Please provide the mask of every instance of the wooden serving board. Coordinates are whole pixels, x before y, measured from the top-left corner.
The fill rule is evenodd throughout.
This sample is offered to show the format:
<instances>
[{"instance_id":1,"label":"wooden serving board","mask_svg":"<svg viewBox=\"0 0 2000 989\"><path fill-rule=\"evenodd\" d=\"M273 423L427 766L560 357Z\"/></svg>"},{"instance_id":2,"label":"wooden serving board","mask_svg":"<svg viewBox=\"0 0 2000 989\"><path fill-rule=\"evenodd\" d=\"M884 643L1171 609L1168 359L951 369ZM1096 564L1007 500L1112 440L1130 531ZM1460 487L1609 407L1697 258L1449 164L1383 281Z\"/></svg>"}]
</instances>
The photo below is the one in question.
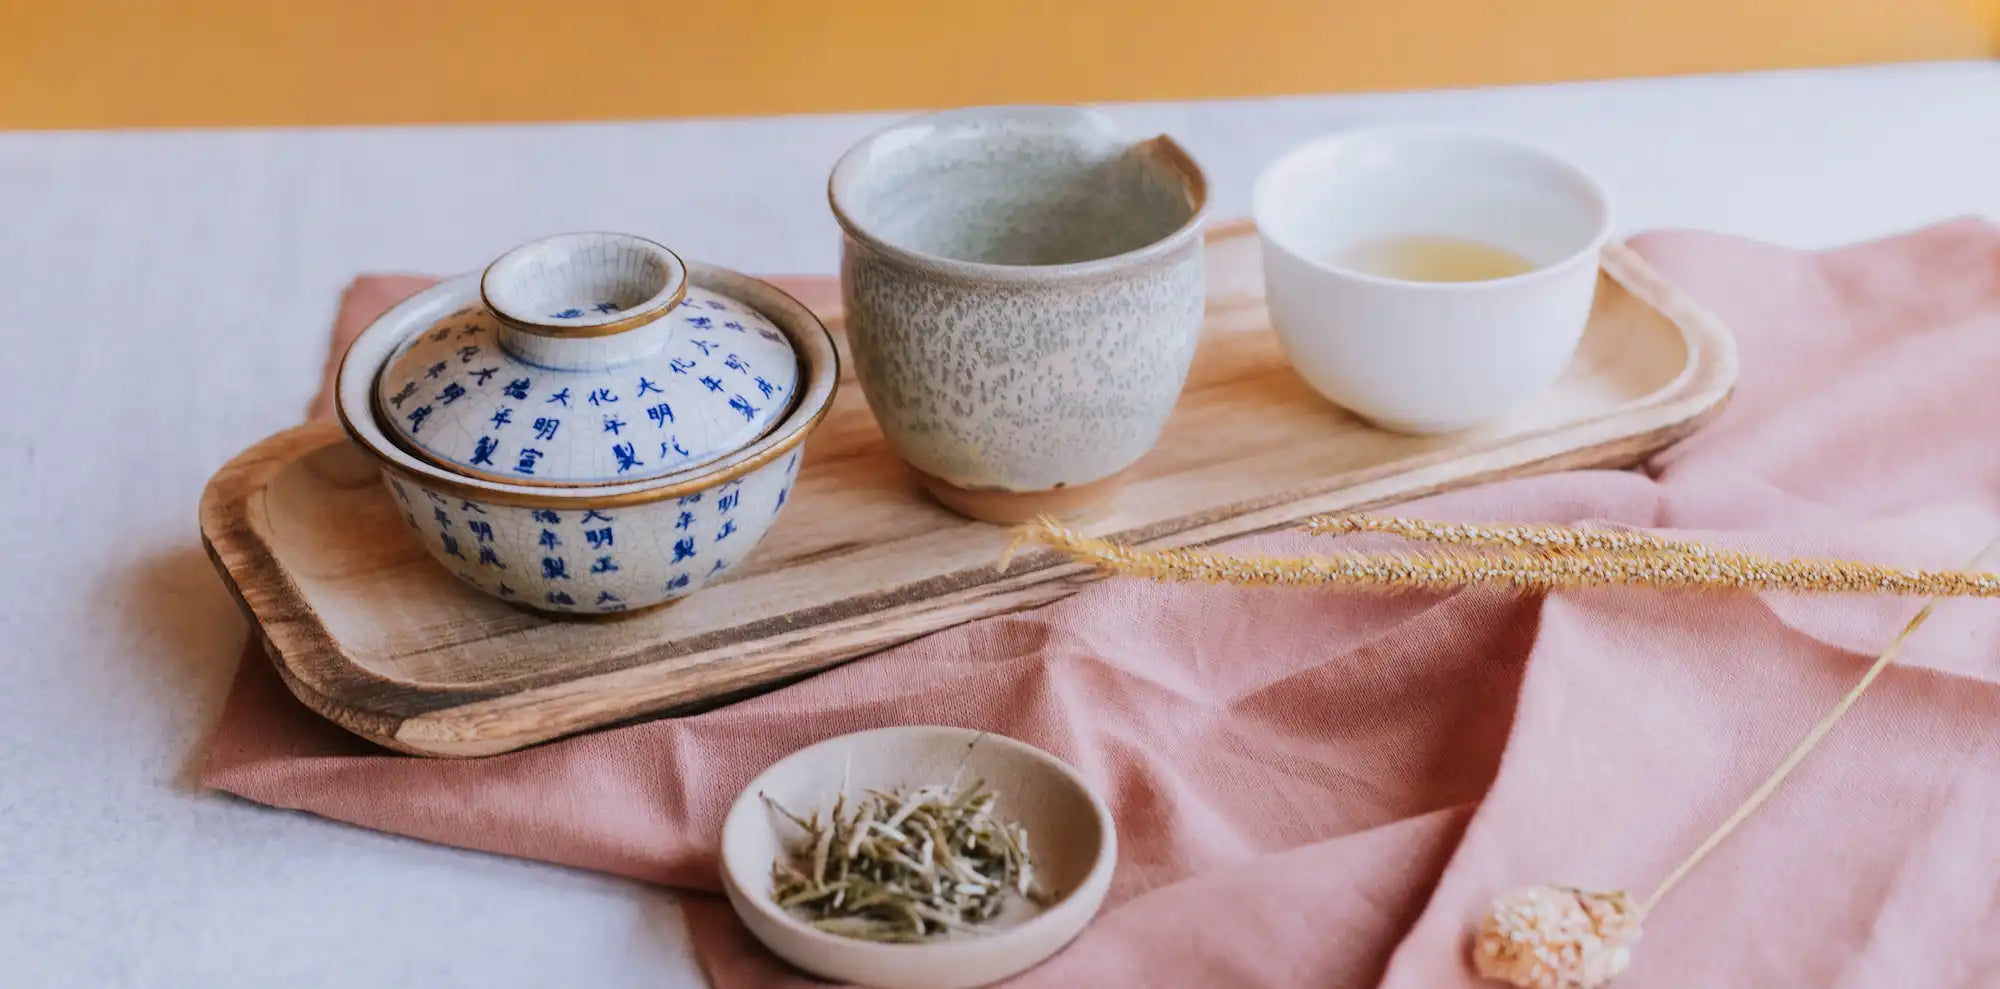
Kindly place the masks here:
<instances>
[{"instance_id":1,"label":"wooden serving board","mask_svg":"<svg viewBox=\"0 0 2000 989\"><path fill-rule=\"evenodd\" d=\"M328 422L273 436L231 461L209 482L200 521L212 557L248 612L286 684L311 708L356 733L406 753L461 756L491 754L622 721L712 706L961 622L1047 603L1078 590L1094 573L1034 548L996 569L1010 532L953 515L927 500L886 445L857 386L847 379L828 418L812 437L792 503L757 550L725 576L737 594L697 593L669 607L617 620L558 620L509 607L459 583L431 560L400 520L369 459ZM1596 306L1576 360L1557 384L1506 420L1450 437L1412 438L1376 430L1320 398L1291 372L1265 319L1255 233L1240 223L1210 234L1209 320L1186 389L1161 439L1114 501L1078 525L1124 541L1165 546L1202 544L1282 527L1314 514L1356 509L1499 478L1578 467L1628 466L1693 430L1722 406L1737 374L1734 343L1726 331L1621 245L1608 246Z\"/></svg>"}]
</instances>

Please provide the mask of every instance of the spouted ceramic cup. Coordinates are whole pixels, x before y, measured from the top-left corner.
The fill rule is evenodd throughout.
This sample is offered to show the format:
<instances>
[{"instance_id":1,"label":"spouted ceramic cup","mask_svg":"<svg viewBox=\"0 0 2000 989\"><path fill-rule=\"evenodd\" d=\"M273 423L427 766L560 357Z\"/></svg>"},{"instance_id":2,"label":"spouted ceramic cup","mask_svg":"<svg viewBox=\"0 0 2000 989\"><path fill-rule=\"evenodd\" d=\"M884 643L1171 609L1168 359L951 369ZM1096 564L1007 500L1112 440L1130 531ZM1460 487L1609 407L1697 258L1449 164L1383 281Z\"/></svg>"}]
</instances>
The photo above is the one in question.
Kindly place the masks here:
<instances>
[{"instance_id":1,"label":"spouted ceramic cup","mask_svg":"<svg viewBox=\"0 0 2000 989\"><path fill-rule=\"evenodd\" d=\"M1130 142L1096 111L1061 107L1002 107L951 111L914 119L865 139L841 159L830 177L830 203L845 232L841 283L857 378L889 441L939 501L964 514L997 522L1078 511L1110 495L1119 476L1155 443L1184 383L1203 317L1205 180L1193 161L1167 137Z\"/></svg>"},{"instance_id":2,"label":"spouted ceramic cup","mask_svg":"<svg viewBox=\"0 0 2000 989\"><path fill-rule=\"evenodd\" d=\"M1267 168L1254 189L1253 211L1262 243L1267 299L1275 328L1296 371L1323 396L1392 431L1423 434L1456 431L1498 416L1552 383L1569 363L1588 319L1598 277L1599 253L1612 228L1609 201L1599 184L1578 167L1546 151L1508 139L1442 128L1404 127L1347 131L1299 148ZM1420 268L1459 267L1461 272L1368 270L1355 251L1368 245L1412 245L1448 256L1389 261ZM1468 260L1500 258L1520 265L1487 270L1505 278L1466 274Z\"/></svg>"}]
</instances>

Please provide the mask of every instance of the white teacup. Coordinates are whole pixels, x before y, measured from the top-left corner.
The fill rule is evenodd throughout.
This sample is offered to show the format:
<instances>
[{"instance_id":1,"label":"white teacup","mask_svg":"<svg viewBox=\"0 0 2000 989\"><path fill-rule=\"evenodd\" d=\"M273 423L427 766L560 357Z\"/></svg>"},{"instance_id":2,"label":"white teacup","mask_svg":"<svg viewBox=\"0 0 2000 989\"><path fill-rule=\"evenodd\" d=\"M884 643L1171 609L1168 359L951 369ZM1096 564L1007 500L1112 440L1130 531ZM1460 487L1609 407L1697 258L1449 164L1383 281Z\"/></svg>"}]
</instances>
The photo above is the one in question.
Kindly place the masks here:
<instances>
[{"instance_id":1,"label":"white teacup","mask_svg":"<svg viewBox=\"0 0 2000 989\"><path fill-rule=\"evenodd\" d=\"M1330 400L1389 430L1422 434L1454 431L1496 417L1553 382L1570 361L1587 321L1598 277L1598 255L1611 230L1611 210L1603 187L1584 170L1554 154L1514 140L1446 128L1388 127L1342 132L1296 149L1265 169L1254 189L1253 214L1260 233L1268 305L1288 357L1303 379ZM1524 273L1481 280L1427 281L1362 269L1357 251L1397 238L1439 238L1497 248L1532 266Z\"/></svg>"}]
</instances>

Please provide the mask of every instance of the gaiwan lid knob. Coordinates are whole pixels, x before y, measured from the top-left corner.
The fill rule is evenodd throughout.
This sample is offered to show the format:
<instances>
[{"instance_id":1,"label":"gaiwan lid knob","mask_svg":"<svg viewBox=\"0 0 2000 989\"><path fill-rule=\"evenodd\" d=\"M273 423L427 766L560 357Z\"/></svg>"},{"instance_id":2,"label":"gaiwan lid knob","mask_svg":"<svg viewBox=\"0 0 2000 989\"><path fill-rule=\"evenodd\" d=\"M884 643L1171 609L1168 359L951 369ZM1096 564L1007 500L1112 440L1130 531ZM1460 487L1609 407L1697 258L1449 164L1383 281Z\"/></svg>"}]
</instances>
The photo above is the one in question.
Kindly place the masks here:
<instances>
[{"instance_id":1,"label":"gaiwan lid knob","mask_svg":"<svg viewBox=\"0 0 2000 989\"><path fill-rule=\"evenodd\" d=\"M691 284L688 267L672 251L643 237L585 232L545 238L514 249L489 265L481 277L482 304L463 308L413 334L390 355L375 383L376 414L386 432L413 455L458 474L525 486L568 487L621 484L681 473L726 456L758 440L785 416L799 387L800 362L793 344L771 321L743 302Z\"/></svg>"}]
</instances>

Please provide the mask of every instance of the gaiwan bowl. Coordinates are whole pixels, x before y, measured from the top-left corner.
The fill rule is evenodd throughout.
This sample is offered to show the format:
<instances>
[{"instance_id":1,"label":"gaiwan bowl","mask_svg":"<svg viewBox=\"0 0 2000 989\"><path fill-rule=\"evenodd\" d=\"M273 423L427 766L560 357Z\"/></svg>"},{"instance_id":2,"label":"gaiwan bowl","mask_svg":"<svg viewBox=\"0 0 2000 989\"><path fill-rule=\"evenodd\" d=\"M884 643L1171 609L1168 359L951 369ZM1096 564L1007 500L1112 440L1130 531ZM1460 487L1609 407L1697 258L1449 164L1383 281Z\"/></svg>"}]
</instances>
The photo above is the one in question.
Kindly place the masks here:
<instances>
[{"instance_id":1,"label":"gaiwan bowl","mask_svg":"<svg viewBox=\"0 0 2000 989\"><path fill-rule=\"evenodd\" d=\"M365 329L343 357L337 384L339 417L353 441L375 459L402 517L431 556L461 581L498 599L541 611L569 614L613 614L664 604L699 589L742 560L767 532L790 496L807 438L831 404L838 376L836 351L824 326L803 305L767 283L723 269L685 262L658 243L628 235L591 233L549 237L509 251L482 272L447 280L396 306Z\"/></svg>"},{"instance_id":2,"label":"gaiwan bowl","mask_svg":"<svg viewBox=\"0 0 2000 989\"><path fill-rule=\"evenodd\" d=\"M735 801L725 821L721 841L722 881L733 908L755 937L776 954L804 970L829 979L885 989L966 989L1003 980L1038 965L1072 941L1097 913L1108 890L1118 854L1115 827L1108 807L1074 770L1049 753L1007 737L955 727L897 726L838 736L790 754L758 775ZM830 811L843 792L851 803L870 789L891 790L950 783L955 777L983 780L999 797L993 816L1025 827L1037 875L1056 898L1039 909L1007 914L991 931L917 943L880 943L825 933L779 906L772 896L772 866L800 836L798 828L770 807L766 798L799 815Z\"/></svg>"}]
</instances>

